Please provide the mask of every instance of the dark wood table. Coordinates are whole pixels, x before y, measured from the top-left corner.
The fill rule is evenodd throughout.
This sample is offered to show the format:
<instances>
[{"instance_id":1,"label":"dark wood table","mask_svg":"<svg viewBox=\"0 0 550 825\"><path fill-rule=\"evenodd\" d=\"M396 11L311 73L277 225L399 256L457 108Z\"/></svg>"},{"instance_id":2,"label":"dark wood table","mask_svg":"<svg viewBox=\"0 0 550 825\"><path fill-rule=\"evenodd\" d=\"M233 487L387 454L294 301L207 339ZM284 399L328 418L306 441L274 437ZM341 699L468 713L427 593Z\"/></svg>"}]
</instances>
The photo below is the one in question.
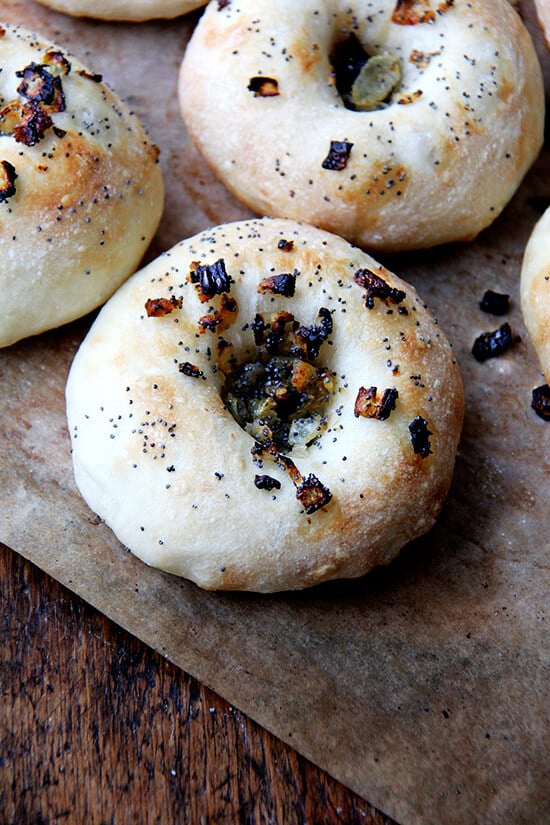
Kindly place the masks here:
<instances>
[{"instance_id":1,"label":"dark wood table","mask_svg":"<svg viewBox=\"0 0 550 825\"><path fill-rule=\"evenodd\" d=\"M122 629L12 550L0 543L0 580L2 611L0 745L0 825L100 824L147 823L272 823L276 825L333 824L392 825L392 821L302 757L208 689Z\"/></svg>"}]
</instances>

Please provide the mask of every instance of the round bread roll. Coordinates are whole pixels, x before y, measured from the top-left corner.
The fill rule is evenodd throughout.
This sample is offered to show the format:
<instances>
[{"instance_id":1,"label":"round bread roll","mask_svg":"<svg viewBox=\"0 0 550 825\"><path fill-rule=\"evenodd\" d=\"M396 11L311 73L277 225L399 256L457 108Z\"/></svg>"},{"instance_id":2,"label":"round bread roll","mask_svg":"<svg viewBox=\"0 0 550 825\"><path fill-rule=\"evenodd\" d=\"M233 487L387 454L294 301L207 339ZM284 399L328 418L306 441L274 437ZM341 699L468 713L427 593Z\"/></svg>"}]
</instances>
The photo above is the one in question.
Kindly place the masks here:
<instances>
[{"instance_id":1,"label":"round bread roll","mask_svg":"<svg viewBox=\"0 0 550 825\"><path fill-rule=\"evenodd\" d=\"M244 0L222 4L211 1L194 32L182 61L179 86L181 110L188 132L210 166L233 194L258 213L301 219L337 233L367 249L391 251L428 247L445 242L471 239L492 222L508 202L539 151L543 138L544 100L541 71L529 34L507 0L396 0L358 0L352 5L342 0L279 0Z\"/></svg>"},{"instance_id":2,"label":"round bread roll","mask_svg":"<svg viewBox=\"0 0 550 825\"><path fill-rule=\"evenodd\" d=\"M62 324L89 312L103 302L137 268L157 228L163 208L163 184L157 148L152 145L139 121L100 79L59 46L44 41L20 27L0 23L0 293L0 347Z\"/></svg>"},{"instance_id":3,"label":"round bread roll","mask_svg":"<svg viewBox=\"0 0 550 825\"><path fill-rule=\"evenodd\" d=\"M548 208L535 226L525 249L521 272L520 291L522 311L526 326L547 382L550 384L550 208Z\"/></svg>"},{"instance_id":4,"label":"round bread roll","mask_svg":"<svg viewBox=\"0 0 550 825\"><path fill-rule=\"evenodd\" d=\"M449 490L463 415L463 392L459 370L447 340L413 288L340 237L291 221L266 218L218 226L177 245L132 277L103 308L73 361L67 385L67 409L76 481L84 499L126 545L146 563L192 580L203 588L272 591L303 588L336 577L356 577L393 559L405 544L431 529Z\"/></svg>"},{"instance_id":5,"label":"round bread roll","mask_svg":"<svg viewBox=\"0 0 550 825\"><path fill-rule=\"evenodd\" d=\"M74 16L116 21L137 22L161 18L170 19L182 15L203 5L206 0L37 0L42 4L55 10Z\"/></svg>"}]
</instances>

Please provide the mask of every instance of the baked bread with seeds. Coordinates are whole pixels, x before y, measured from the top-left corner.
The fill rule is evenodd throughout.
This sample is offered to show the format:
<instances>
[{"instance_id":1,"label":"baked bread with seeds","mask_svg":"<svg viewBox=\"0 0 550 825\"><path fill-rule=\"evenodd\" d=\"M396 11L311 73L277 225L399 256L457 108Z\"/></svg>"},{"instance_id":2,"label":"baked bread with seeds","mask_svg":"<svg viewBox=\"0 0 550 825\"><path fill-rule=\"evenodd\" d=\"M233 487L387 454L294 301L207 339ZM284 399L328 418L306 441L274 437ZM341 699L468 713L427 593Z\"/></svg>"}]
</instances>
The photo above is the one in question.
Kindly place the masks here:
<instances>
[{"instance_id":1,"label":"baked bread with seeds","mask_svg":"<svg viewBox=\"0 0 550 825\"><path fill-rule=\"evenodd\" d=\"M309 225L278 219L257 219L214 227L173 247L127 281L101 311L73 361L67 385L67 410L76 482L87 504L142 561L191 580L204 588L267 591L304 588L329 579L359 576L395 558L403 546L432 528L449 490L463 417L463 392L460 374L447 339L414 289L349 242Z\"/></svg>"},{"instance_id":2,"label":"baked bread with seeds","mask_svg":"<svg viewBox=\"0 0 550 825\"><path fill-rule=\"evenodd\" d=\"M97 308L138 267L158 226L163 208L163 183L157 148L151 142L138 119L98 76L60 46L46 41L21 27L0 23L0 294L0 346L10 345L20 339L64 324Z\"/></svg>"},{"instance_id":3,"label":"baked bread with seeds","mask_svg":"<svg viewBox=\"0 0 550 825\"><path fill-rule=\"evenodd\" d=\"M395 251L428 247L450 241L469 240L494 221L511 198L541 148L543 137L544 97L541 71L530 36L508 0L359 0L352 4L339 0L279 0L242 0L228 3L210 2L197 25L183 58L179 87L181 110L189 134L209 165L234 195L259 214L307 220L372 250Z\"/></svg>"}]
</instances>

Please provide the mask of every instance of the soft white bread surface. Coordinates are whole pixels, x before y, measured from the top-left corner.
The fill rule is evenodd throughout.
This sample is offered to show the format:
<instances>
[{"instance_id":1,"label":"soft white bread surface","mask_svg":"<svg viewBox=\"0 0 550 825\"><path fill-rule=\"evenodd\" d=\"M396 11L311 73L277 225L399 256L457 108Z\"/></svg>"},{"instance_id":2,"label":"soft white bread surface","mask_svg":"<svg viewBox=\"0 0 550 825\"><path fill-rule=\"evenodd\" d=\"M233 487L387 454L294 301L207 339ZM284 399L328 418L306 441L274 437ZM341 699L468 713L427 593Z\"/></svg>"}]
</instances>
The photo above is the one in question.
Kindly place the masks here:
<instances>
[{"instance_id":1,"label":"soft white bread surface","mask_svg":"<svg viewBox=\"0 0 550 825\"><path fill-rule=\"evenodd\" d=\"M147 20L163 18L168 19L174 18L204 5L204 0L37 0L42 4L60 12L79 17L87 17L106 20L132 22L142 22Z\"/></svg>"},{"instance_id":2,"label":"soft white bread surface","mask_svg":"<svg viewBox=\"0 0 550 825\"><path fill-rule=\"evenodd\" d=\"M550 208L548 208L535 226L527 244L524 255L521 273L521 303L524 320L547 382L550 384Z\"/></svg>"},{"instance_id":3,"label":"soft white bread surface","mask_svg":"<svg viewBox=\"0 0 550 825\"><path fill-rule=\"evenodd\" d=\"M63 324L89 312L103 302L138 266L158 226L163 208L163 185L157 147L153 146L138 119L104 82L61 48L20 27L0 23L0 297L0 347Z\"/></svg>"},{"instance_id":4,"label":"soft white bread surface","mask_svg":"<svg viewBox=\"0 0 550 825\"><path fill-rule=\"evenodd\" d=\"M208 4L184 54L179 83L181 110L188 132L210 166L231 192L259 214L301 219L335 232L367 249L391 251L428 247L445 242L472 239L501 213L539 152L543 139L544 99L541 69L528 31L507 0L458 0L440 3L433 0L360 0L351 5L342 0L242 0L221 6L216 1ZM353 36L370 56L393 54L402 77L380 109L365 112L347 108L337 86L336 57Z\"/></svg>"},{"instance_id":5,"label":"soft white bread surface","mask_svg":"<svg viewBox=\"0 0 550 825\"><path fill-rule=\"evenodd\" d=\"M187 578L204 588L267 591L303 588L332 578L361 576L375 566L390 562L404 545L432 528L449 490L463 418L463 392L460 373L446 337L413 288L343 239L298 222L265 218L217 226L177 245L130 278L102 309L73 361L67 385L67 411L76 481L84 499L126 545L146 563ZM279 342L290 330L294 353L308 350L308 358L295 363L291 384L301 392L312 374L331 386L327 402L306 439L285 451L240 425L230 411L226 385L239 365L256 370L260 356L280 351ZM267 388L275 397L289 389L275 380Z\"/></svg>"},{"instance_id":6,"label":"soft white bread surface","mask_svg":"<svg viewBox=\"0 0 550 825\"><path fill-rule=\"evenodd\" d=\"M544 36L547 47L550 49L550 0L535 0L535 5L538 21Z\"/></svg>"}]
</instances>

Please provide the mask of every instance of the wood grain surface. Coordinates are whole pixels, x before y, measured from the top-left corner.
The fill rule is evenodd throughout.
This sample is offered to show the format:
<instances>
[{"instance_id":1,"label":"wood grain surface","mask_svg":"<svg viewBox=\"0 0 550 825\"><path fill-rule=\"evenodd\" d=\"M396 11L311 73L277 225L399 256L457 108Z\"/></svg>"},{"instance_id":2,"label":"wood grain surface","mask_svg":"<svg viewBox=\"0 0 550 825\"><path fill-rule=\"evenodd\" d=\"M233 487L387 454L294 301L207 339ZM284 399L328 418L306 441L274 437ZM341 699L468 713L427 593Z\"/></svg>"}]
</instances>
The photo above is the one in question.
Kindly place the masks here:
<instances>
[{"instance_id":1,"label":"wood grain surface","mask_svg":"<svg viewBox=\"0 0 550 825\"><path fill-rule=\"evenodd\" d=\"M2 612L0 743L0 821L3 825L140 823L269 823L285 825L326 824L393 825L390 820L199 683L113 623L5 545L0 545L0 588Z\"/></svg>"}]
</instances>

